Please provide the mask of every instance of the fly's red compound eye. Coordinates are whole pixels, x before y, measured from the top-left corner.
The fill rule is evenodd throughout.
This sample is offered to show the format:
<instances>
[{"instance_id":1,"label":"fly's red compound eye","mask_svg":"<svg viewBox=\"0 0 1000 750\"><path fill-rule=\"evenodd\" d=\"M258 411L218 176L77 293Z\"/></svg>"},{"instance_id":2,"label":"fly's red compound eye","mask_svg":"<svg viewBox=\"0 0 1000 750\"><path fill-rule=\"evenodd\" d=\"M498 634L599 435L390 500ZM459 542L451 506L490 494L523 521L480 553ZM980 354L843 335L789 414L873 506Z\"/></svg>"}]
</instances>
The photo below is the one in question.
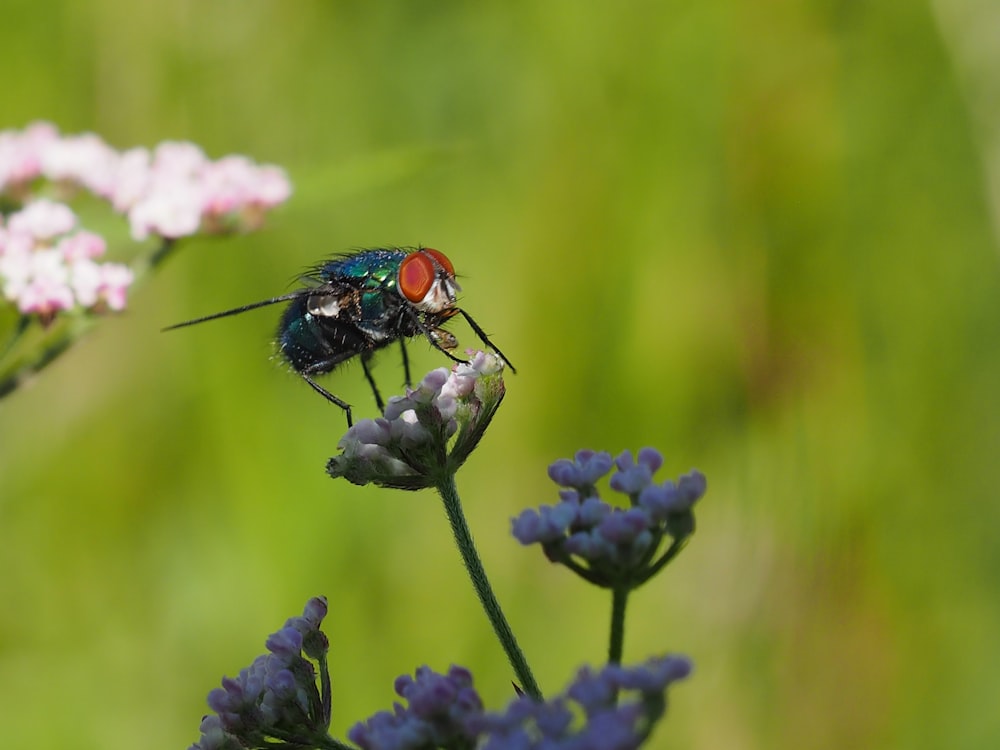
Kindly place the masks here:
<instances>
[{"instance_id":1,"label":"fly's red compound eye","mask_svg":"<svg viewBox=\"0 0 1000 750\"><path fill-rule=\"evenodd\" d=\"M431 248L424 248L419 251L433 258L447 273L449 277L454 278L455 272L451 262L448 257L439 251Z\"/></svg>"},{"instance_id":2,"label":"fly's red compound eye","mask_svg":"<svg viewBox=\"0 0 1000 750\"><path fill-rule=\"evenodd\" d=\"M436 276L434 263L425 250L410 254L401 261L398 274L398 282L399 288L404 297L411 302L416 303L422 301L434 283ZM434 251L437 256L442 255Z\"/></svg>"}]
</instances>

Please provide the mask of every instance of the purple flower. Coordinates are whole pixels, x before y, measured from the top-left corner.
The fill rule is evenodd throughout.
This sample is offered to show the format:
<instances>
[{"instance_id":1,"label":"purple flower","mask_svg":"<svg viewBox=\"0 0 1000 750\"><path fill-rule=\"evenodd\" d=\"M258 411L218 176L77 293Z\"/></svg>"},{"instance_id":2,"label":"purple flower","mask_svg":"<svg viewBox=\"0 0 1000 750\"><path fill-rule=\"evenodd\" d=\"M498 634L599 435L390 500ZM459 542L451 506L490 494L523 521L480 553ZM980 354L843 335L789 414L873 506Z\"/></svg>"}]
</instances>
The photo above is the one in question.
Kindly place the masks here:
<instances>
[{"instance_id":1,"label":"purple flower","mask_svg":"<svg viewBox=\"0 0 1000 750\"><path fill-rule=\"evenodd\" d=\"M569 555L591 562L599 561L602 567L612 569L617 567L618 557L615 546L594 529L573 532L562 544L562 549ZM554 551L549 554L550 559L560 559Z\"/></svg>"},{"instance_id":2,"label":"purple flower","mask_svg":"<svg viewBox=\"0 0 1000 750\"><path fill-rule=\"evenodd\" d=\"M302 648L302 634L293 627L287 626L270 635L265 644L266 648L280 661L284 663L290 663L299 656Z\"/></svg>"},{"instance_id":3,"label":"purple flower","mask_svg":"<svg viewBox=\"0 0 1000 750\"><path fill-rule=\"evenodd\" d=\"M646 510L658 522L666 520L669 516L688 513L696 501L704 495L707 487L705 477L695 469L680 477L676 483L669 480L661 484L652 483L640 491L638 498L638 505Z\"/></svg>"},{"instance_id":4,"label":"purple flower","mask_svg":"<svg viewBox=\"0 0 1000 750\"><path fill-rule=\"evenodd\" d=\"M325 597L313 597L307 603L301 618L292 618L297 620L301 619L310 629L318 629L328 613L328 604Z\"/></svg>"},{"instance_id":5,"label":"purple flower","mask_svg":"<svg viewBox=\"0 0 1000 750\"><path fill-rule=\"evenodd\" d=\"M607 452L579 451L573 460L561 459L549 466L549 476L561 488L559 505L525 510L512 521L512 534L524 545L541 543L548 559L565 565L590 582L603 587L632 589L646 581L672 559L694 528L692 505L704 494L706 487L704 476L693 470L675 482L654 483L653 476L663 463L663 456L653 448L642 448L635 459L628 450L613 460ZM630 508L618 508L602 501L593 483L609 471L613 464L617 470L610 481L611 488L628 495ZM657 556L661 544L667 539L672 540L670 547Z\"/></svg>"},{"instance_id":6,"label":"purple flower","mask_svg":"<svg viewBox=\"0 0 1000 750\"><path fill-rule=\"evenodd\" d=\"M637 462L633 461L630 451L625 451L615 459L615 464L618 470L612 477L610 483L612 489L630 495L634 495L638 493L650 483L653 474L662 466L663 460L662 455L653 448L646 447L640 450Z\"/></svg>"},{"instance_id":7,"label":"purple flower","mask_svg":"<svg viewBox=\"0 0 1000 750\"><path fill-rule=\"evenodd\" d=\"M243 750L244 746L235 737L224 730L218 715L208 715L203 718L200 728L201 736L199 741L190 746L188 750Z\"/></svg>"},{"instance_id":8,"label":"purple flower","mask_svg":"<svg viewBox=\"0 0 1000 750\"><path fill-rule=\"evenodd\" d=\"M404 675L396 679L395 690L409 704L405 708L397 704L394 712L379 712L366 721L355 724L348 733L348 738L365 750L421 750L425 748L473 748L476 740L474 725L482 718L483 708L481 700L474 688L471 673L462 667L452 666L447 675L437 673L424 666L417 669L414 676Z\"/></svg>"},{"instance_id":9,"label":"purple flower","mask_svg":"<svg viewBox=\"0 0 1000 750\"><path fill-rule=\"evenodd\" d=\"M474 723L479 733L482 750L629 750L640 747L666 711L666 691L672 683L687 676L692 667L685 657L666 656L649 660L645 663L632 668L610 665L597 671L584 667L564 693L541 704L523 696L512 702L504 712L484 715Z\"/></svg>"},{"instance_id":10,"label":"purple flower","mask_svg":"<svg viewBox=\"0 0 1000 750\"><path fill-rule=\"evenodd\" d=\"M696 470L692 470L686 474L681 476L678 481L678 489L688 508L703 496L707 488L707 481L703 474Z\"/></svg>"},{"instance_id":11,"label":"purple flower","mask_svg":"<svg viewBox=\"0 0 1000 750\"><path fill-rule=\"evenodd\" d=\"M598 453L590 450L579 450L573 460L565 459L560 459L549 466L548 472L551 479L560 486L579 490L581 494L586 495L593 486L595 482L609 472L613 463L610 454L603 452Z\"/></svg>"},{"instance_id":12,"label":"purple flower","mask_svg":"<svg viewBox=\"0 0 1000 750\"><path fill-rule=\"evenodd\" d=\"M223 677L220 688L213 689L208 695L208 705L216 713L202 721L202 739L192 747L207 750L236 747L255 748L265 747L277 739L306 746L328 746L330 742L327 732L330 721L330 687L326 665L326 637L318 629L327 610L326 598L318 597L308 601L302 616L288 619L286 626L268 637L266 644L269 653L258 657L235 678ZM316 642L320 637L325 648L313 652L307 647L310 641ZM318 660L322 694L316 683L317 670L310 658Z\"/></svg>"},{"instance_id":13,"label":"purple flower","mask_svg":"<svg viewBox=\"0 0 1000 750\"><path fill-rule=\"evenodd\" d=\"M639 508L632 508L622 512L609 514L598 526L597 530L604 539L615 545L630 544L652 525L652 520L646 512Z\"/></svg>"},{"instance_id":14,"label":"purple flower","mask_svg":"<svg viewBox=\"0 0 1000 750\"><path fill-rule=\"evenodd\" d=\"M338 443L342 453L328 460L327 471L334 478L343 477L355 484L375 483L380 486L413 490L436 485L441 478L457 471L478 443L499 406L505 393L502 362L496 355L480 352L470 352L470 363L456 363L451 369L439 368L428 373L417 387L400 396L390 398L383 417L372 420L360 420L350 427Z\"/></svg>"},{"instance_id":15,"label":"purple flower","mask_svg":"<svg viewBox=\"0 0 1000 750\"><path fill-rule=\"evenodd\" d=\"M512 520L512 533L521 543L526 545L537 542L545 543L561 538L577 518L579 508L578 504L570 502L564 502L554 506L541 506L537 511L530 509L525 509L518 518Z\"/></svg>"}]
</instances>

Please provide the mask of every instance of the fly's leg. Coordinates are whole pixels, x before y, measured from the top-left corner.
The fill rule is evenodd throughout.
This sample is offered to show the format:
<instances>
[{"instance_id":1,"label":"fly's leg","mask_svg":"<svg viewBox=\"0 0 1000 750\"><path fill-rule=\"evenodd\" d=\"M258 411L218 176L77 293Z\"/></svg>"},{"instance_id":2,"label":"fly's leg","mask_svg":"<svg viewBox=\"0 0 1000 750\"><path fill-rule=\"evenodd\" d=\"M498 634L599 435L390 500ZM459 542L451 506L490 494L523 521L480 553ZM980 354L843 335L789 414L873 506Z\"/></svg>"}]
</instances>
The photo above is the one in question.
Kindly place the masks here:
<instances>
[{"instance_id":1,"label":"fly's leg","mask_svg":"<svg viewBox=\"0 0 1000 750\"><path fill-rule=\"evenodd\" d=\"M317 383L305 372L299 372L299 375L318 393L331 403L341 408L345 412L348 428L353 425L351 406L344 401L328 391Z\"/></svg>"},{"instance_id":2,"label":"fly's leg","mask_svg":"<svg viewBox=\"0 0 1000 750\"><path fill-rule=\"evenodd\" d=\"M483 330L466 311L460 308L455 308L465 319L473 330L484 344L493 350L504 362L510 369L512 373L516 374L516 370L507 358L498 347L491 342Z\"/></svg>"},{"instance_id":3,"label":"fly's leg","mask_svg":"<svg viewBox=\"0 0 1000 750\"><path fill-rule=\"evenodd\" d=\"M459 363L466 364L466 360L461 359L450 352L445 346L449 345L457 345L457 340L451 335L439 328L431 329L425 324L411 307L407 306L405 309L410 318L425 337L429 340L433 347L444 354L455 362ZM444 346L441 342L443 338L445 342ZM441 334L448 334L446 338Z\"/></svg>"},{"instance_id":4,"label":"fly's leg","mask_svg":"<svg viewBox=\"0 0 1000 750\"><path fill-rule=\"evenodd\" d=\"M380 412L384 413L385 409L385 405L373 377L370 369L371 353L363 353L361 356L361 361L364 373L375 397L377 407ZM408 367L407 363L407 379L409 379Z\"/></svg>"},{"instance_id":5,"label":"fly's leg","mask_svg":"<svg viewBox=\"0 0 1000 750\"><path fill-rule=\"evenodd\" d=\"M412 387L412 381L409 360L404 338L399 339L403 365L405 381L405 385L408 389Z\"/></svg>"}]
</instances>

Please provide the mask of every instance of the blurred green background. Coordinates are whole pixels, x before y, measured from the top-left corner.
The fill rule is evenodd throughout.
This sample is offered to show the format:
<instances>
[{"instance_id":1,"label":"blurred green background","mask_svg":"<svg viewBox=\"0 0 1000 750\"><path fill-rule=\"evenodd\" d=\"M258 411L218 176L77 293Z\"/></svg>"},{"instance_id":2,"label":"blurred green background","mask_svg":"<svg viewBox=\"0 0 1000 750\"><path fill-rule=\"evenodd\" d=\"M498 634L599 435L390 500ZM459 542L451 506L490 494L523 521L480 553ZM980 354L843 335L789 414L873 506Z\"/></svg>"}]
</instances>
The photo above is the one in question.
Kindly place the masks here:
<instances>
[{"instance_id":1,"label":"blurred green background","mask_svg":"<svg viewBox=\"0 0 1000 750\"><path fill-rule=\"evenodd\" d=\"M545 466L579 448L661 448L670 476L697 466L710 478L696 537L678 561L631 600L625 660L670 650L692 655L697 673L672 693L672 711L651 746L681 748L980 748L1000 745L1000 546L993 539L1000 522L1000 284L997 225L1000 116L1000 23L989 3L927 2L477 3L266 2L262 0L152 3L6 0L0 35L0 129L48 118L66 132L94 131L119 148L190 138L215 158L234 152L287 167L296 193L258 235L189 242L129 304L35 382L0 403L0 704L7 747L182 748L196 740L206 692L262 651L264 638L315 594L328 594L336 732L392 703L392 678L417 666L469 665L489 706L510 697L509 673L461 568L437 496L355 488L322 472L344 428L343 417L270 358L276 308L165 335L161 326L284 292L297 271L333 252L374 245L431 245L449 253L463 279L464 303L518 367L496 421L458 480L487 568L545 691L560 690L580 664L604 659L609 600L508 537L509 518L525 507L555 500ZM356 363L323 381L365 417L375 410ZM375 368L384 393L398 392L402 371L392 351ZM415 373L447 363L415 341Z\"/></svg>"}]
</instances>

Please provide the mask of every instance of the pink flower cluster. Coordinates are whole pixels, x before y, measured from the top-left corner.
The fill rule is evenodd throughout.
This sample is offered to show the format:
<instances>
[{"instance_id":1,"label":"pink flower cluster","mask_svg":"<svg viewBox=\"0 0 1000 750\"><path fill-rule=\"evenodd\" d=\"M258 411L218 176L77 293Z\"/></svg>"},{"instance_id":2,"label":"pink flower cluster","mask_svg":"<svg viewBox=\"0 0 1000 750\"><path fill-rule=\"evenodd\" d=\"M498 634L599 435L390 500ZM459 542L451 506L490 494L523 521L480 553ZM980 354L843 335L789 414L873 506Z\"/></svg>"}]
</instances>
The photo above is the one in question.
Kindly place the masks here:
<instances>
[{"instance_id":1,"label":"pink flower cluster","mask_svg":"<svg viewBox=\"0 0 1000 750\"><path fill-rule=\"evenodd\" d=\"M187 142L163 142L151 150L137 147L120 153L93 134L63 135L51 124L39 121L22 130L0 130L0 193L22 203L30 198L37 180L48 180L58 187L84 189L108 201L116 211L127 216L133 238L140 241L151 235L174 239L202 232L216 233L235 230L251 230L259 227L267 211L287 200L292 190L284 170L274 165L258 165L246 157L234 155L211 161L198 146Z\"/></svg>"},{"instance_id":2,"label":"pink flower cluster","mask_svg":"<svg viewBox=\"0 0 1000 750\"><path fill-rule=\"evenodd\" d=\"M123 264L94 262L107 250L103 237L77 227L77 218L68 206L43 199L31 203L8 217L5 224L0 223L0 295L16 304L22 314L36 314L48 321L59 311L74 308L122 310L125 306L127 289L133 280L132 271Z\"/></svg>"}]
</instances>

